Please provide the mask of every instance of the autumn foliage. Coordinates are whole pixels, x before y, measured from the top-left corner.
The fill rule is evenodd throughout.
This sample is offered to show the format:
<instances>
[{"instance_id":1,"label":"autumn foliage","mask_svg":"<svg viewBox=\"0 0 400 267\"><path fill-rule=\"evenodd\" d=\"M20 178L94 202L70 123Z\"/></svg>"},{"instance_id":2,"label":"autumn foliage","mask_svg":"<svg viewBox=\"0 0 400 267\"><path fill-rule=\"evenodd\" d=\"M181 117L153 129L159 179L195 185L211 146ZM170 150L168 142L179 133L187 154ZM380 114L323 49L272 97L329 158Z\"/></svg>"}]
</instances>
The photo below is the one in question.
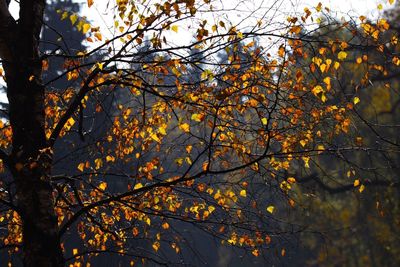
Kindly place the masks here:
<instances>
[{"instance_id":1,"label":"autumn foliage","mask_svg":"<svg viewBox=\"0 0 400 267\"><path fill-rule=\"evenodd\" d=\"M125 258L132 265L148 261L157 264L175 264L179 257L184 258L189 243L181 229L198 229L217 239L219 244L240 248L252 257L284 258L289 249L284 242L313 226L297 216L315 208L313 193L305 193L302 185L311 180L324 192L349 191L364 195L369 186L398 186L398 182L364 179L347 160L347 153L367 149L366 138L359 133L355 114L360 114L359 106L363 104L362 90L370 85L372 77L385 77L400 64L398 53L398 37L384 17L371 21L365 17L334 19L329 8L320 3L297 14L286 14L283 21L273 24L269 13L262 14L250 9L240 22L230 21L220 3L206 0L130 1L118 0L108 2L108 10L115 15L104 16L109 29L97 24L98 20L71 11L57 10L59 19L66 21L85 36L86 51L62 50L40 51L41 74L60 68L55 79L44 80L43 111L45 118L42 128L47 143L30 156L22 159L17 156L13 134L15 128L7 117L1 122L2 176L0 192L2 205L0 239L2 245L10 254L20 257L24 246L24 215L20 215L19 187L13 182L20 173L31 173L43 168L49 178L42 179L52 190L47 200L57 219L57 234L65 265L78 266L110 252ZM333 164L338 164L337 175L333 180L320 179ZM89 14L102 5L101 1L87 1ZM52 57L63 58L62 66L50 65ZM61 78L69 81L63 88L55 87L56 80ZM343 77L350 67L353 73L350 82ZM378 61L384 56L390 67ZM7 82L7 69L0 72ZM45 154L52 160L42 161ZM191 39L179 38L181 34Z\"/></svg>"}]
</instances>

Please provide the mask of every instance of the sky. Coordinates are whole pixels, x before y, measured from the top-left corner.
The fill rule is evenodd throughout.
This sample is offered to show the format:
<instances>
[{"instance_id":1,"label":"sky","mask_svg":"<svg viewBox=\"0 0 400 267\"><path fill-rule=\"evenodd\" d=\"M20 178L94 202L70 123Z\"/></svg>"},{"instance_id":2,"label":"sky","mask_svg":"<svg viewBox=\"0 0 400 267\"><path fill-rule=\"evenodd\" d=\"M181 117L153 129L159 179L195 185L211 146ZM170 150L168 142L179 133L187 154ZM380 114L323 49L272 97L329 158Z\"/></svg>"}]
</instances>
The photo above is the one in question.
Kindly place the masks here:
<instances>
[{"instance_id":1,"label":"sky","mask_svg":"<svg viewBox=\"0 0 400 267\"><path fill-rule=\"evenodd\" d=\"M235 23L241 21L253 10L257 10L256 14L251 15L255 17L261 17L267 12L268 16L273 18L277 22L284 20L289 16L298 13L304 14L304 8L307 7L311 10L318 5L319 1L323 3L323 7L329 7L338 18L351 16L356 17L363 15L369 18L376 18L379 14L377 7L379 3L385 8L390 7L389 0L213 0L215 6L221 6L222 10L236 9L240 9L239 13L236 11L224 12L224 14L218 14L226 17L226 19ZM95 0L93 5L90 9L84 0L78 0L83 3L82 8L82 14L92 21L94 25L98 26L106 33L107 29L114 28L114 23L111 14L107 14L107 7L113 5L108 2L114 2L114 0ZM185 29L185 25L179 25L179 30L177 34L171 33L171 37L175 40L179 41L186 40L191 40L193 35L192 29ZM246 23L254 25L255 19L253 23L249 19ZM149 0L157 3L164 2L156 0ZM209 17L205 17L209 21L213 19Z\"/></svg>"},{"instance_id":2,"label":"sky","mask_svg":"<svg viewBox=\"0 0 400 267\"><path fill-rule=\"evenodd\" d=\"M261 16L268 10L269 14L272 14L273 20L278 21L284 19L292 13L297 12L304 13L304 8L307 7L311 10L321 2L323 3L323 7L329 7L338 18L345 17L357 17L363 15L369 18L377 18L383 13L378 11L377 5L381 4L384 10L391 7L389 0L320 0L217 0L220 5L225 9L233 8L241 1L241 8L240 12L234 11L224 14L230 21L241 21L246 16L246 12L254 9L258 10L258 16ZM111 36L112 32L108 30L114 26L113 14L107 11L107 4L114 3L115 0L94 0L94 5L89 9L86 0L77 0L74 2L82 3L81 16L86 16L89 21L95 26L100 26L101 32L105 34L109 33ZM178 33L171 32L171 38L176 42L181 42L185 40L191 40L193 34L187 25L179 25L179 29ZM18 1L12 0L10 7L11 12L16 20L18 17ZM0 102L7 102L6 94L0 94ZM4 81L0 79L0 84L4 85ZM272 5L275 10L269 10Z\"/></svg>"}]
</instances>

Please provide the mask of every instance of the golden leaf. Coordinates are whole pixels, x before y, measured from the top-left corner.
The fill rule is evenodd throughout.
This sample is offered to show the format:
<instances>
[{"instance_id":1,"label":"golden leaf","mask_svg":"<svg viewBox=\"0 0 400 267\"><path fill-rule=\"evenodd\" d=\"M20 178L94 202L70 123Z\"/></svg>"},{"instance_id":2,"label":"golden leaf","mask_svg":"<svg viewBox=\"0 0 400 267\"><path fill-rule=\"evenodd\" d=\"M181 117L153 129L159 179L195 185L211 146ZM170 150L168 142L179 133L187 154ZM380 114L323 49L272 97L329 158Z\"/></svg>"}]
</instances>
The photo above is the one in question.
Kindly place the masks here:
<instances>
[{"instance_id":1,"label":"golden leaf","mask_svg":"<svg viewBox=\"0 0 400 267\"><path fill-rule=\"evenodd\" d=\"M267 211L272 214L274 211L275 207L271 205L267 207Z\"/></svg>"},{"instance_id":2,"label":"golden leaf","mask_svg":"<svg viewBox=\"0 0 400 267\"><path fill-rule=\"evenodd\" d=\"M162 227L165 231L166 230L169 228L169 224L166 222L165 221L162 225Z\"/></svg>"},{"instance_id":3,"label":"golden leaf","mask_svg":"<svg viewBox=\"0 0 400 267\"><path fill-rule=\"evenodd\" d=\"M240 191L240 196L244 197L248 196L247 195L246 189L245 191L244 189Z\"/></svg>"},{"instance_id":4,"label":"golden leaf","mask_svg":"<svg viewBox=\"0 0 400 267\"><path fill-rule=\"evenodd\" d=\"M160 143L161 141L157 135L158 134L154 133L153 134L152 133L150 137L157 142Z\"/></svg>"},{"instance_id":5,"label":"golden leaf","mask_svg":"<svg viewBox=\"0 0 400 267\"><path fill-rule=\"evenodd\" d=\"M93 35L100 41L102 41L102 37L101 33L97 32Z\"/></svg>"},{"instance_id":6,"label":"golden leaf","mask_svg":"<svg viewBox=\"0 0 400 267\"><path fill-rule=\"evenodd\" d=\"M105 182L101 182L98 187L100 187L98 188L104 191L107 187L107 183Z\"/></svg>"},{"instance_id":7,"label":"golden leaf","mask_svg":"<svg viewBox=\"0 0 400 267\"><path fill-rule=\"evenodd\" d=\"M83 34L86 34L89 30L91 28L90 24L86 23L84 25L83 23L82 30Z\"/></svg>"},{"instance_id":8,"label":"golden leaf","mask_svg":"<svg viewBox=\"0 0 400 267\"><path fill-rule=\"evenodd\" d=\"M173 25L172 27L171 25L171 30L175 32L176 33L178 33L178 26L177 25Z\"/></svg>"},{"instance_id":9,"label":"golden leaf","mask_svg":"<svg viewBox=\"0 0 400 267\"><path fill-rule=\"evenodd\" d=\"M267 125L268 121L268 119L266 118L262 118L261 121L263 125Z\"/></svg>"},{"instance_id":10,"label":"golden leaf","mask_svg":"<svg viewBox=\"0 0 400 267\"><path fill-rule=\"evenodd\" d=\"M134 190L137 190L143 187L144 186L140 183L138 183L134 186Z\"/></svg>"},{"instance_id":11,"label":"golden leaf","mask_svg":"<svg viewBox=\"0 0 400 267\"><path fill-rule=\"evenodd\" d=\"M259 255L259 250L258 249L254 249L252 252L252 254L256 257L260 256Z\"/></svg>"},{"instance_id":12,"label":"golden leaf","mask_svg":"<svg viewBox=\"0 0 400 267\"><path fill-rule=\"evenodd\" d=\"M107 155L106 158L106 162L114 162L115 161L115 157L110 155Z\"/></svg>"},{"instance_id":13,"label":"golden leaf","mask_svg":"<svg viewBox=\"0 0 400 267\"><path fill-rule=\"evenodd\" d=\"M182 131L186 132L190 132L190 125L186 123L182 123L184 124L180 124L179 127Z\"/></svg>"},{"instance_id":14,"label":"golden leaf","mask_svg":"<svg viewBox=\"0 0 400 267\"><path fill-rule=\"evenodd\" d=\"M293 177L289 177L288 179L287 177L287 183L288 181L291 185L292 184L296 183L296 179Z\"/></svg>"},{"instance_id":15,"label":"golden leaf","mask_svg":"<svg viewBox=\"0 0 400 267\"><path fill-rule=\"evenodd\" d=\"M192 114L191 119L192 120L199 122L203 121L205 116L203 115L205 114L198 114L194 113L196 114Z\"/></svg>"},{"instance_id":16,"label":"golden leaf","mask_svg":"<svg viewBox=\"0 0 400 267\"><path fill-rule=\"evenodd\" d=\"M339 62L335 62L334 65L334 67L336 70L340 67L340 63Z\"/></svg>"},{"instance_id":17,"label":"golden leaf","mask_svg":"<svg viewBox=\"0 0 400 267\"><path fill-rule=\"evenodd\" d=\"M363 185L362 184L359 188L359 192L361 193L365 190L365 186Z\"/></svg>"},{"instance_id":18,"label":"golden leaf","mask_svg":"<svg viewBox=\"0 0 400 267\"><path fill-rule=\"evenodd\" d=\"M339 60L343 60L347 58L347 53L343 51L341 51L337 54L339 55L337 56Z\"/></svg>"},{"instance_id":19,"label":"golden leaf","mask_svg":"<svg viewBox=\"0 0 400 267\"><path fill-rule=\"evenodd\" d=\"M78 170L82 172L83 172L85 165L85 163L80 163L77 167Z\"/></svg>"},{"instance_id":20,"label":"golden leaf","mask_svg":"<svg viewBox=\"0 0 400 267\"><path fill-rule=\"evenodd\" d=\"M72 24L75 24L76 20L77 22L78 17L75 13L71 15L69 16L71 17L69 17Z\"/></svg>"},{"instance_id":21,"label":"golden leaf","mask_svg":"<svg viewBox=\"0 0 400 267\"><path fill-rule=\"evenodd\" d=\"M316 7L316 11L319 12L320 12L322 7L322 3L320 1Z\"/></svg>"},{"instance_id":22,"label":"golden leaf","mask_svg":"<svg viewBox=\"0 0 400 267\"><path fill-rule=\"evenodd\" d=\"M160 247L160 243L157 241L153 243L152 248L157 252Z\"/></svg>"}]
</instances>

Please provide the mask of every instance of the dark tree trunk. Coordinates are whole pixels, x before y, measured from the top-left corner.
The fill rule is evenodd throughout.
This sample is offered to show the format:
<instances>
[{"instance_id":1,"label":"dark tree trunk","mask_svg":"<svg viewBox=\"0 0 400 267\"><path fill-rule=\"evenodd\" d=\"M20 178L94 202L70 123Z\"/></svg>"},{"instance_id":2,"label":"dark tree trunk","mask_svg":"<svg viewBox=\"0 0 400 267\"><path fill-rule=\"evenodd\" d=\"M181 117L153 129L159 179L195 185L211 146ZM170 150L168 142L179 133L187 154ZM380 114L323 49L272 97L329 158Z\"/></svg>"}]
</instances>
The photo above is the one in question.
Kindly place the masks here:
<instances>
[{"instance_id":1,"label":"dark tree trunk","mask_svg":"<svg viewBox=\"0 0 400 267\"><path fill-rule=\"evenodd\" d=\"M63 258L58 231L57 218L55 214L53 190L50 180L50 174L52 158L52 150L48 147L45 135L45 120L44 107L45 89L41 80L42 70L38 49L45 0L20 0L20 19L17 24L10 16L6 18L2 9L0 23L4 23L0 30L0 55L3 59L7 84L7 94L9 102L9 119L13 131L12 150L10 157L11 167L16 186L16 204L23 223L23 260L25 266L63 266ZM1 4L4 9L5 0L0 0Z\"/></svg>"}]
</instances>

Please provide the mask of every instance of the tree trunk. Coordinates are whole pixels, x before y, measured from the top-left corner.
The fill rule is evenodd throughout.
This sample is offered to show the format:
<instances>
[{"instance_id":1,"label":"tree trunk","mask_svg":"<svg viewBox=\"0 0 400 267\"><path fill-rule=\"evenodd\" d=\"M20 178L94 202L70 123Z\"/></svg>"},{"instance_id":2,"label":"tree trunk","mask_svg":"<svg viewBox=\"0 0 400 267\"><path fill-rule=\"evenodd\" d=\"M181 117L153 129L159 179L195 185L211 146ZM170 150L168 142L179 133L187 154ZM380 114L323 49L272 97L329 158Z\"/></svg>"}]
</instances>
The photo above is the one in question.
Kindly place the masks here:
<instances>
[{"instance_id":1,"label":"tree trunk","mask_svg":"<svg viewBox=\"0 0 400 267\"><path fill-rule=\"evenodd\" d=\"M7 94L9 102L9 118L13 133L10 161L13 165L11 170L15 179L17 207L23 223L23 261L25 266L63 266L63 258L58 231L57 219L54 209L54 202L53 189L50 182L50 174L52 159L52 150L48 147L45 135L45 116L44 109L45 89L41 82L42 68L38 50L39 39L42 23L45 0L20 0L20 18L17 24L5 9L5 0L0 0L0 54L2 58L6 76L7 88Z\"/></svg>"}]
</instances>

